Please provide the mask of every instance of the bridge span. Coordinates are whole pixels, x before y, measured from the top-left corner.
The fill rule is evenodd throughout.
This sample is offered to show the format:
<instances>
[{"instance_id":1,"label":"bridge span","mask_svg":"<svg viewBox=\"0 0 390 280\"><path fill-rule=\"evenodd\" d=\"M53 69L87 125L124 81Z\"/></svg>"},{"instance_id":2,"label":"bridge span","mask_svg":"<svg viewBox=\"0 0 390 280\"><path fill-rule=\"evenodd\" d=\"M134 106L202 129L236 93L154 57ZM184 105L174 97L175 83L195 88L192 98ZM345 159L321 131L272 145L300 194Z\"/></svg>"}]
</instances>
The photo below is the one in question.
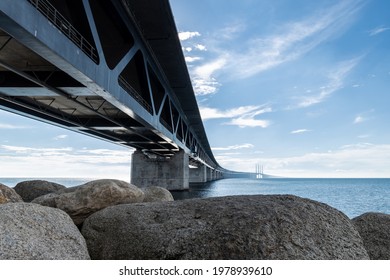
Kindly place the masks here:
<instances>
[{"instance_id":1,"label":"bridge span","mask_svg":"<svg viewBox=\"0 0 390 280\"><path fill-rule=\"evenodd\" d=\"M15 113L125 146L137 148L132 157L131 182L140 187L157 185L170 189L187 189L190 182L204 182L225 177L245 176L245 173L230 171L221 167L213 156L203 125L184 58L170 6L167 0L0 0L0 108Z\"/></svg>"}]
</instances>

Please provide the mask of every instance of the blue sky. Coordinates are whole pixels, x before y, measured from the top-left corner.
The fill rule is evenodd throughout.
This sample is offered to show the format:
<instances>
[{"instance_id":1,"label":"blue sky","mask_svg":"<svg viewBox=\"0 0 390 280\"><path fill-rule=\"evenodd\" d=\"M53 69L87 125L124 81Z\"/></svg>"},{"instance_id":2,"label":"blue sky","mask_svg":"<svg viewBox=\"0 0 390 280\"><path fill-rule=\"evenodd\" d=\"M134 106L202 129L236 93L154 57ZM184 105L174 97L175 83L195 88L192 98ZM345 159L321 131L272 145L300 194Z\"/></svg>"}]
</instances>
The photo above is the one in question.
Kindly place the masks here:
<instances>
[{"instance_id":1,"label":"blue sky","mask_svg":"<svg viewBox=\"0 0 390 280\"><path fill-rule=\"evenodd\" d=\"M218 162L225 168L242 171L255 171L255 164L263 164L266 173L280 176L303 177L390 177L390 131L388 123L390 119L390 0L347 0L343 1L277 0L272 1L252 0L171 0L171 5L208 138ZM126 179L129 175L130 158L131 150L4 112L0 110L0 177L106 177Z\"/></svg>"}]
</instances>

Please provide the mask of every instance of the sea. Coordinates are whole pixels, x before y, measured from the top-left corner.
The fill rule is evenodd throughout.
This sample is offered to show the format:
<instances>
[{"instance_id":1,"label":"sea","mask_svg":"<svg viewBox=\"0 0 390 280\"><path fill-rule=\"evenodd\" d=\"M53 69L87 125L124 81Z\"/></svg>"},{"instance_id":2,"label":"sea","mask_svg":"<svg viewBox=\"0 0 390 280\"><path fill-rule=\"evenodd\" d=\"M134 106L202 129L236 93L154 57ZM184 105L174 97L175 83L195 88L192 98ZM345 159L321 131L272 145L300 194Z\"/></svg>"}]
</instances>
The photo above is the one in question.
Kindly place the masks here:
<instances>
[{"instance_id":1,"label":"sea","mask_svg":"<svg viewBox=\"0 0 390 280\"><path fill-rule=\"evenodd\" d=\"M190 191L172 191L175 200L239 195L254 195L289 194L311 199L325 203L341 211L349 217L353 218L367 212L377 212L390 214L390 179L381 178L377 179L370 178L358 179L360 178L336 179L314 178L309 179L289 178L251 179L244 179L224 179L201 184L190 184ZM67 187L76 186L95 179L90 178L41 178L41 179L61 184ZM0 178L0 183L13 188L17 183L22 181L31 180L31 178Z\"/></svg>"}]
</instances>

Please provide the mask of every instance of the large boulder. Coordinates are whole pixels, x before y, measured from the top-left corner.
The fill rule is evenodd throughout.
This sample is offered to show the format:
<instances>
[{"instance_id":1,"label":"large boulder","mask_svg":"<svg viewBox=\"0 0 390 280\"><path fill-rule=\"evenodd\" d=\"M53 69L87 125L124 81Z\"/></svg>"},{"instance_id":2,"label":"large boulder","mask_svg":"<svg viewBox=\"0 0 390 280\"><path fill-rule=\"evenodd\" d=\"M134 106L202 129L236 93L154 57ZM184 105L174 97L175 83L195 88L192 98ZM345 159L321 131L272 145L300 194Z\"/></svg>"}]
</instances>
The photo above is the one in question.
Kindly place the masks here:
<instances>
[{"instance_id":1,"label":"large boulder","mask_svg":"<svg viewBox=\"0 0 390 280\"><path fill-rule=\"evenodd\" d=\"M143 188L141 189L144 193L144 198L143 202L150 202L169 201L173 201L174 199L170 191L164 188L156 186L152 186L152 187Z\"/></svg>"},{"instance_id":2,"label":"large boulder","mask_svg":"<svg viewBox=\"0 0 390 280\"><path fill-rule=\"evenodd\" d=\"M82 230L92 259L365 259L369 258L358 233L347 216L328 205L294 196L283 195L262 196L243 196L185 200L170 202L144 203L113 206L93 214L85 220Z\"/></svg>"},{"instance_id":3,"label":"large boulder","mask_svg":"<svg viewBox=\"0 0 390 280\"><path fill-rule=\"evenodd\" d=\"M123 181L103 179L101 180L95 180L82 185L66 189L56 193L52 193L36 198L31 202L46 206L58 208L68 213L76 225L81 225L86 218L93 213L109 206L126 203L131 203L142 202L144 198L144 193L137 187Z\"/></svg>"},{"instance_id":4,"label":"large boulder","mask_svg":"<svg viewBox=\"0 0 390 280\"><path fill-rule=\"evenodd\" d=\"M30 202L36 198L44 195L62 190L66 188L65 186L56 183L43 180L30 180L28 181L24 181L17 184L14 188L14 189L22 198L24 202Z\"/></svg>"},{"instance_id":5,"label":"large boulder","mask_svg":"<svg viewBox=\"0 0 390 280\"><path fill-rule=\"evenodd\" d=\"M390 215L381 213L374 213L366 213L357 217L352 220L355 226L359 232L363 240L364 245L371 259L376 260L390 260Z\"/></svg>"},{"instance_id":6,"label":"large boulder","mask_svg":"<svg viewBox=\"0 0 390 280\"><path fill-rule=\"evenodd\" d=\"M0 204L2 204L12 202L23 202L22 198L11 188L7 187L7 186L0 183Z\"/></svg>"},{"instance_id":7,"label":"large boulder","mask_svg":"<svg viewBox=\"0 0 390 280\"><path fill-rule=\"evenodd\" d=\"M9 259L28 260L50 260L54 259L61 260L72 259L76 260L81 259L89 259L87 248L83 237L68 215L61 210L30 203L8 203L0 205L0 259L5 260Z\"/></svg>"}]
</instances>

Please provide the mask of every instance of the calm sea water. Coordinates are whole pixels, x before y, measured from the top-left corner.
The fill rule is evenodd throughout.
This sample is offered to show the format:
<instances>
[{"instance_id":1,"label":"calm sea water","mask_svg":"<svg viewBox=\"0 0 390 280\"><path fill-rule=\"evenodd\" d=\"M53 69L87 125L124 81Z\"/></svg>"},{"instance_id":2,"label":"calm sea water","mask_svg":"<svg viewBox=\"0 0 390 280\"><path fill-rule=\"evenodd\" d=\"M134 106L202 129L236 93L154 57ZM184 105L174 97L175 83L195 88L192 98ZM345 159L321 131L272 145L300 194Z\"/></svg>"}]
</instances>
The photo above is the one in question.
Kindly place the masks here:
<instances>
[{"instance_id":1,"label":"calm sea water","mask_svg":"<svg viewBox=\"0 0 390 280\"><path fill-rule=\"evenodd\" d=\"M380 212L390 214L390 179L287 179L263 179L259 180L251 179L228 179L220 180L203 184L197 184L191 185L190 191L177 192L173 192L175 199L184 199L206 197L212 197L236 195L273 194L290 194L323 202L342 211L348 216L352 218L367 212ZM94 180L89 178L78 179L72 178L47 178L46 180L64 185L68 187L79 185ZM1 183L13 188L18 182L29 180L28 178L0 178Z\"/></svg>"},{"instance_id":2,"label":"calm sea water","mask_svg":"<svg viewBox=\"0 0 390 280\"><path fill-rule=\"evenodd\" d=\"M390 214L390 179L263 179L259 180L251 179L225 179L203 184L193 185L189 192L174 192L175 199L184 199L198 197L213 197L233 195L276 194L290 194L319 201L327 204L341 211L351 218L355 217L367 212L380 212Z\"/></svg>"}]
</instances>

